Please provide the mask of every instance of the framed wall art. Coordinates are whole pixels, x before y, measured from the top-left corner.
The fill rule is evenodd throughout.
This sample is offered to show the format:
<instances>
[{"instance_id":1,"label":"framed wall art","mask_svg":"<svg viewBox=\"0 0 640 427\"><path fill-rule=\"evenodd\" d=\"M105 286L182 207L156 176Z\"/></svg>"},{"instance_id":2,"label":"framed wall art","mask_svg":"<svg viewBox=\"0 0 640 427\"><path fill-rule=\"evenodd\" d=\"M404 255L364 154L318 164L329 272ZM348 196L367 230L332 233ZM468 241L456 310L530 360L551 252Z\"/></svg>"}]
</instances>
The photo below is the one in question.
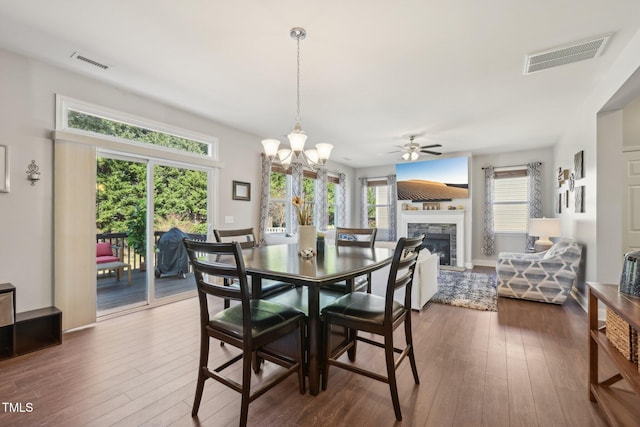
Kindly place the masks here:
<instances>
[{"instance_id":1,"label":"framed wall art","mask_svg":"<svg viewBox=\"0 0 640 427\"><path fill-rule=\"evenodd\" d=\"M582 179L584 176L583 154L585 152L581 151L574 155L574 167L575 179Z\"/></svg>"},{"instance_id":2,"label":"framed wall art","mask_svg":"<svg viewBox=\"0 0 640 427\"><path fill-rule=\"evenodd\" d=\"M584 201L585 187L583 186L577 186L579 187L575 187L575 212L578 213L583 213L585 212Z\"/></svg>"},{"instance_id":3,"label":"framed wall art","mask_svg":"<svg viewBox=\"0 0 640 427\"><path fill-rule=\"evenodd\" d=\"M8 147L5 145L0 145L0 193L8 193L9 191L10 178L9 171L9 156Z\"/></svg>"},{"instance_id":4,"label":"framed wall art","mask_svg":"<svg viewBox=\"0 0 640 427\"><path fill-rule=\"evenodd\" d=\"M252 200L251 199L251 184L246 182L234 181L232 183L232 200L248 201Z\"/></svg>"}]
</instances>

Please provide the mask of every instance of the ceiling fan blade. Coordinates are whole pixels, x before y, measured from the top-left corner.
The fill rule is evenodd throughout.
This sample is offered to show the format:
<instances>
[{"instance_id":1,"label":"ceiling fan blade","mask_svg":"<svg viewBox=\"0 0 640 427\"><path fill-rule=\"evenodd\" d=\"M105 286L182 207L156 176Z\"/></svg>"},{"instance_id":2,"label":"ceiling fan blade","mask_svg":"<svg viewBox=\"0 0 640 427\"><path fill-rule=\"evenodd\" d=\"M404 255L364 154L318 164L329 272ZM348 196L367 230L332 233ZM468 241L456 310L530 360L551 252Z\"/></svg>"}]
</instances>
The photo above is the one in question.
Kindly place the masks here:
<instances>
[{"instance_id":1,"label":"ceiling fan blade","mask_svg":"<svg viewBox=\"0 0 640 427\"><path fill-rule=\"evenodd\" d=\"M438 156L442 154L441 152L437 152L428 150L422 150L421 148L420 152L422 153L434 155Z\"/></svg>"},{"instance_id":2,"label":"ceiling fan blade","mask_svg":"<svg viewBox=\"0 0 640 427\"><path fill-rule=\"evenodd\" d=\"M424 149L431 148L440 147L443 145L439 144L432 144L430 145L424 145L420 147L420 149Z\"/></svg>"}]
</instances>

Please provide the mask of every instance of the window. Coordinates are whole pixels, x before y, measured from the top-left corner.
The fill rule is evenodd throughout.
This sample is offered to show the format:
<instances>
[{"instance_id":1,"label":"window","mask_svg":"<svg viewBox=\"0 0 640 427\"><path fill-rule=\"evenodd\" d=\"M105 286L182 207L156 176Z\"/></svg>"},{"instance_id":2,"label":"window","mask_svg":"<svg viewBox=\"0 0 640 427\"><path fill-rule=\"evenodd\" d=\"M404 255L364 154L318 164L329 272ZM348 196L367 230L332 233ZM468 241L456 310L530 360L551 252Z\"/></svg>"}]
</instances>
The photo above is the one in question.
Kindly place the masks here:
<instances>
[{"instance_id":1,"label":"window","mask_svg":"<svg viewBox=\"0 0 640 427\"><path fill-rule=\"evenodd\" d=\"M328 214L327 229L334 229L336 226L337 205L336 194L339 182L339 178L330 176L329 175L327 185L327 204Z\"/></svg>"},{"instance_id":2,"label":"window","mask_svg":"<svg viewBox=\"0 0 640 427\"><path fill-rule=\"evenodd\" d=\"M291 200L293 196L291 169L286 170L278 165L272 165L270 177L270 189L268 213L268 217L265 234L284 233L292 233L290 221L286 220L292 218L293 212ZM303 198L308 201L314 202L315 194L315 181L316 177L315 173L308 171L304 171L302 184L303 190ZM316 213L314 207L314 224L317 220Z\"/></svg>"},{"instance_id":3,"label":"window","mask_svg":"<svg viewBox=\"0 0 640 427\"><path fill-rule=\"evenodd\" d=\"M367 180L366 194L367 206L367 216L365 226L372 228L377 227L382 241L390 228L389 216L390 218L390 189L387 179Z\"/></svg>"},{"instance_id":4,"label":"window","mask_svg":"<svg viewBox=\"0 0 640 427\"><path fill-rule=\"evenodd\" d=\"M528 182L529 180L526 169L518 169L514 170L504 170L496 171L493 187L494 192L493 213L494 233L503 233L526 234L528 222Z\"/></svg>"},{"instance_id":5,"label":"window","mask_svg":"<svg viewBox=\"0 0 640 427\"><path fill-rule=\"evenodd\" d=\"M282 233L286 232L287 220L289 216L290 208L290 176L283 172L272 171L270 175L270 190L268 214L268 219L265 232L268 234L275 233Z\"/></svg>"}]
</instances>

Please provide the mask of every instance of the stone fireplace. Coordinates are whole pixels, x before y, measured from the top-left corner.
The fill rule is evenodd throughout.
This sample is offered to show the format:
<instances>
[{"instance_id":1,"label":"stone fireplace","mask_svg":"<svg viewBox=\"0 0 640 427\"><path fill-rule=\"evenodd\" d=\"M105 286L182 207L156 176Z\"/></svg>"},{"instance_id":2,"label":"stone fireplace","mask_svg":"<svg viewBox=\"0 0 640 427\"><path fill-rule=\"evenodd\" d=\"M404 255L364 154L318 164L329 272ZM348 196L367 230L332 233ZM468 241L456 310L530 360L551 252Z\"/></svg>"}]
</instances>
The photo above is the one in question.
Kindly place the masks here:
<instances>
[{"instance_id":1,"label":"stone fireplace","mask_svg":"<svg viewBox=\"0 0 640 427\"><path fill-rule=\"evenodd\" d=\"M398 232L401 237L405 236L416 236L424 233L426 235L424 245L430 252L438 254L440 261L440 265L447 265L460 267L464 267L464 210L459 210L443 211L403 211L401 215L401 219Z\"/></svg>"}]
</instances>

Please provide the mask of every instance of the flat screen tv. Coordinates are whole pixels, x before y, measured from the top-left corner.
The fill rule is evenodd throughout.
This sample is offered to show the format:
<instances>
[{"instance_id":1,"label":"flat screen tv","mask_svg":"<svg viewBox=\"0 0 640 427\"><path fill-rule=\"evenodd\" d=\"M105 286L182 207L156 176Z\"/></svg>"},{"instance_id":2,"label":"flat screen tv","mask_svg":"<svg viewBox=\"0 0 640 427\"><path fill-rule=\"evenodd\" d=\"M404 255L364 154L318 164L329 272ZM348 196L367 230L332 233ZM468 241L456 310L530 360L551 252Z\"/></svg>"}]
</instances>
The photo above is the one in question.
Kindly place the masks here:
<instances>
[{"instance_id":1,"label":"flat screen tv","mask_svg":"<svg viewBox=\"0 0 640 427\"><path fill-rule=\"evenodd\" d=\"M396 164L397 196L399 200L426 201L439 201L463 198L469 198L468 165L469 161L468 157L454 157L424 161Z\"/></svg>"}]
</instances>

